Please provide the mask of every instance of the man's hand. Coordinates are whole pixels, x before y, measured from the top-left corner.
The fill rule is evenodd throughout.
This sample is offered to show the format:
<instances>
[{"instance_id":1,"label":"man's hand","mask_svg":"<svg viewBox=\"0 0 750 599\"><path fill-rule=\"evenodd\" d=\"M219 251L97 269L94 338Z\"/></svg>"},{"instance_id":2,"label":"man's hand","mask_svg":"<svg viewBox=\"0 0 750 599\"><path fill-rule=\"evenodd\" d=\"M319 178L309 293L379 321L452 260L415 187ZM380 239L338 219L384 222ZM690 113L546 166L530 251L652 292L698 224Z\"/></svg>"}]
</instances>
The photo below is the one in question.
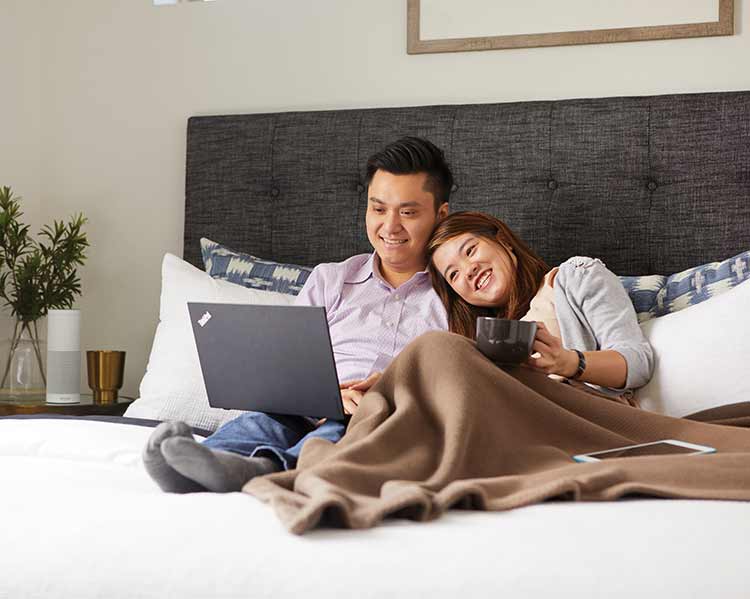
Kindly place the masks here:
<instances>
[{"instance_id":1,"label":"man's hand","mask_svg":"<svg viewBox=\"0 0 750 599\"><path fill-rule=\"evenodd\" d=\"M529 357L524 364L536 370L540 370L548 374L555 374L570 378L576 373L578 366L578 356L574 351L564 348L560 339L550 333L542 322L537 322L537 333L532 347L533 351L540 353L539 357Z\"/></svg>"},{"instance_id":2,"label":"man's hand","mask_svg":"<svg viewBox=\"0 0 750 599\"><path fill-rule=\"evenodd\" d=\"M341 395L345 413L351 415L355 412L358 407L359 403L365 392L373 386L381 376L382 372L373 372L365 379L349 381L340 384Z\"/></svg>"},{"instance_id":3,"label":"man's hand","mask_svg":"<svg viewBox=\"0 0 750 599\"><path fill-rule=\"evenodd\" d=\"M365 392L371 388L383 374L380 372L373 372L365 379L344 382L340 384L340 389L343 390L348 389Z\"/></svg>"},{"instance_id":4,"label":"man's hand","mask_svg":"<svg viewBox=\"0 0 750 599\"><path fill-rule=\"evenodd\" d=\"M363 392L350 388L340 390L345 414L353 415L357 409L360 402L363 396Z\"/></svg>"}]
</instances>

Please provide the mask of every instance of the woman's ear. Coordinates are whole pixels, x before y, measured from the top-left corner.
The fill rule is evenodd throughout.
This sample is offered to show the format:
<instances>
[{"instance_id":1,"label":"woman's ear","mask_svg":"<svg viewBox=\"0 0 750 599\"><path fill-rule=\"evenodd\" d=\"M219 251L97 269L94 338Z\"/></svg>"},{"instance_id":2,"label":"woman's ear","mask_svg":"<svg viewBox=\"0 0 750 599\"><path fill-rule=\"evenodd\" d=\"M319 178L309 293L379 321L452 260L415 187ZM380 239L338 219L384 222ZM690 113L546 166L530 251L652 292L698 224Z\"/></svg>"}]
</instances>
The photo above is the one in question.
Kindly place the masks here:
<instances>
[{"instance_id":1,"label":"woman's ear","mask_svg":"<svg viewBox=\"0 0 750 599\"><path fill-rule=\"evenodd\" d=\"M518 258L512 247L505 243L501 241L500 244L503 248L508 254L513 262L513 266L518 267Z\"/></svg>"},{"instance_id":2,"label":"woman's ear","mask_svg":"<svg viewBox=\"0 0 750 599\"><path fill-rule=\"evenodd\" d=\"M506 244L503 244L503 246L509 254L510 257L513 262L516 269L518 265L518 261L517 256L516 256L512 247Z\"/></svg>"}]
</instances>

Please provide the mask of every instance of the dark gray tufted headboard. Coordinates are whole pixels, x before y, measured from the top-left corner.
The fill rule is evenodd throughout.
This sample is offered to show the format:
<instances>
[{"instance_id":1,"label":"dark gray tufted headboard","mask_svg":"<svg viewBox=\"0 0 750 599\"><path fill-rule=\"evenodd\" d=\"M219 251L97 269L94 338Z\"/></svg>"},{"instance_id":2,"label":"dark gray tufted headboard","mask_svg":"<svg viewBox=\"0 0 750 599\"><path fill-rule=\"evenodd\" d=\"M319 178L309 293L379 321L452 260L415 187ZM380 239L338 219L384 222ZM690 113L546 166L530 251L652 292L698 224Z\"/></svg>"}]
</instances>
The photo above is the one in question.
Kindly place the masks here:
<instances>
[{"instance_id":1,"label":"dark gray tufted headboard","mask_svg":"<svg viewBox=\"0 0 750 599\"><path fill-rule=\"evenodd\" d=\"M457 182L451 200L451 210L484 210L501 217L552 266L575 254L600 257L617 275L668 274L699 264L726 258L750 248L750 92L721 93L494 104L459 105L204 117L192 117L188 124L184 258L200 267L199 237L204 236L255 256L308 265L339 260L370 249L363 229L367 194L361 182L367 157L388 142L406 134L425 136L445 150Z\"/></svg>"}]
</instances>

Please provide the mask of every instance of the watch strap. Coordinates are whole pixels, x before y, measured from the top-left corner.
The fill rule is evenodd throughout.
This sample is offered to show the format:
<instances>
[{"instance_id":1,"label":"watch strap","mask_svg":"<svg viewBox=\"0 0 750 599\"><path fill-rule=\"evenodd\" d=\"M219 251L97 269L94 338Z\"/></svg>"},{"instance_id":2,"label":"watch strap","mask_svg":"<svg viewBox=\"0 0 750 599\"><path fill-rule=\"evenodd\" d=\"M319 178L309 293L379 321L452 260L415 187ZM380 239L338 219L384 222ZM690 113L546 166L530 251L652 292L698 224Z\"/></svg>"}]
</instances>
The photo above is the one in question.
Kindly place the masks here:
<instances>
[{"instance_id":1,"label":"watch strap","mask_svg":"<svg viewBox=\"0 0 750 599\"><path fill-rule=\"evenodd\" d=\"M576 373L571 377L574 381L580 379L586 368L586 360L584 355L580 350L574 349L578 356L578 365Z\"/></svg>"}]
</instances>

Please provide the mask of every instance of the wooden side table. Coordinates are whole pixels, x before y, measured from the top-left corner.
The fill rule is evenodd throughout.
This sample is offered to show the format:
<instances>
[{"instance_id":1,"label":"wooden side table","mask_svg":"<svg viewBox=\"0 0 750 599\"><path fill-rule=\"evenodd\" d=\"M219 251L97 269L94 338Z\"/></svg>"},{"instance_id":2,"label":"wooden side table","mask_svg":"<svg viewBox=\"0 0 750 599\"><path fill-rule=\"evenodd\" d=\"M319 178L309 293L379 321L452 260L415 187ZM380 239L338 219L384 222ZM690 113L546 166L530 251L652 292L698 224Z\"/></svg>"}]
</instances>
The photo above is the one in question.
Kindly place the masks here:
<instances>
[{"instance_id":1,"label":"wooden side table","mask_svg":"<svg viewBox=\"0 0 750 599\"><path fill-rule=\"evenodd\" d=\"M99 404L93 402L93 394L81 394L81 402L74 404L48 404L44 395L28 397L21 401L17 400L5 400L0 397L0 416L49 413L71 415L108 415L121 416L136 398L119 395L117 403Z\"/></svg>"}]
</instances>

